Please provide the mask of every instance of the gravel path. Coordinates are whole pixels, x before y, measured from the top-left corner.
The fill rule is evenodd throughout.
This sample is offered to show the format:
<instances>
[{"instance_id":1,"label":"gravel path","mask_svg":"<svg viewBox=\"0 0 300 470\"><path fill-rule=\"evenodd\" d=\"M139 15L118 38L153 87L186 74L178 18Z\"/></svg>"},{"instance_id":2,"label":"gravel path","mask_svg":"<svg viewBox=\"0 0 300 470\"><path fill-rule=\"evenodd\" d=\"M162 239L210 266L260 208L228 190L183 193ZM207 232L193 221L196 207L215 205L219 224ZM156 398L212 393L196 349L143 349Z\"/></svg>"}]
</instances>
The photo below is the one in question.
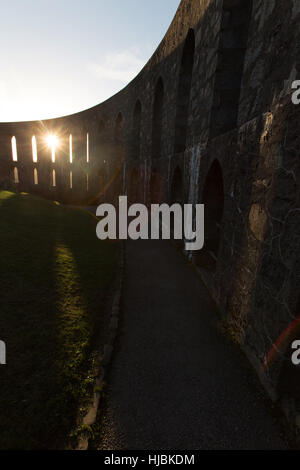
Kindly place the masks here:
<instances>
[{"instance_id":1,"label":"gravel path","mask_svg":"<svg viewBox=\"0 0 300 470\"><path fill-rule=\"evenodd\" d=\"M168 241L128 241L126 251L126 274L119 336L109 377L106 397L102 406L100 450L184 450L213 449L284 449L285 445L280 437L280 432L253 374L243 356L220 332L216 309L200 279Z\"/></svg>"}]
</instances>

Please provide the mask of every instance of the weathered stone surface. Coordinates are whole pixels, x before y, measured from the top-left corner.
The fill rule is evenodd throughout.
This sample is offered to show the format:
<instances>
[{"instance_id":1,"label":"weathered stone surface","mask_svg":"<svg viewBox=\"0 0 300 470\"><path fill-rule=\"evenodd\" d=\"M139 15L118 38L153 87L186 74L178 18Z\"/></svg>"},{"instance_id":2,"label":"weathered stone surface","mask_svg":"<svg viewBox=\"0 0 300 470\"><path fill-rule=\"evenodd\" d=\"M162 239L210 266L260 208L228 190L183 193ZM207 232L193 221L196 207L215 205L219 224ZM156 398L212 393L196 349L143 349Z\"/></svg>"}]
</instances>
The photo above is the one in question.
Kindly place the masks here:
<instances>
[{"instance_id":1,"label":"weathered stone surface","mask_svg":"<svg viewBox=\"0 0 300 470\"><path fill-rule=\"evenodd\" d=\"M125 191L142 202L171 201L180 194L184 202L202 202L210 169L217 158L222 172L224 195L222 218L211 215L210 222L215 239L212 250L204 250L200 258L194 257L214 296L238 338L260 365L274 342L300 313L299 291L300 279L299 215L300 199L299 129L300 107L292 105L290 85L293 79L300 78L300 12L298 0L197 0L183 0L171 25L156 52L137 77L122 91L105 102L81 113L44 122L4 123L0 125L0 187L33 192L49 198L66 202L91 203L113 199ZM163 84L163 95L158 112L161 138L159 155L153 153L153 139L155 90L160 79ZM42 148L45 130L59 134L62 145L55 164L51 163L49 152ZM281 367L280 359L265 372L275 390ZM11 136L17 136L18 162L11 162ZM38 162L33 164L31 154L31 135L37 138ZM73 137L73 164L67 159L70 133ZM89 132L90 162L85 162L86 133ZM50 175L54 168L57 174L57 188L50 188ZM19 184L13 184L13 167L19 170ZM184 47L187 36L193 36L194 48ZM39 185L33 186L33 169L38 169ZM185 83L182 72L183 63L191 75ZM73 178L73 188L69 188L70 170ZM86 174L89 174L89 188L86 187ZM181 144L175 147L175 135Z\"/></svg>"},{"instance_id":2,"label":"weathered stone surface","mask_svg":"<svg viewBox=\"0 0 300 470\"><path fill-rule=\"evenodd\" d=\"M267 222L267 215L263 209L257 204L252 204L249 216L249 220L250 228L256 239L263 242L264 238L265 229Z\"/></svg>"}]
</instances>

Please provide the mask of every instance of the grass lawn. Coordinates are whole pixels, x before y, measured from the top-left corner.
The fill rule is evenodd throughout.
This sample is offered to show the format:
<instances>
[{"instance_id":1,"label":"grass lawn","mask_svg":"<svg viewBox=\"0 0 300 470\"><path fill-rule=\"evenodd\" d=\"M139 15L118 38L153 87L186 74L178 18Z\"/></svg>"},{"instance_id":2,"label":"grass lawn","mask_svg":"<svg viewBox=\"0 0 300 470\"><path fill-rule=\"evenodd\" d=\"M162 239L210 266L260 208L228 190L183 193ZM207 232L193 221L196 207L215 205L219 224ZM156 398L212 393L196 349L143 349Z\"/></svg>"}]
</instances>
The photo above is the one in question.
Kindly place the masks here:
<instances>
[{"instance_id":1,"label":"grass lawn","mask_svg":"<svg viewBox=\"0 0 300 470\"><path fill-rule=\"evenodd\" d=\"M18 194L2 191L0 196L0 340L5 341L7 349L7 365L0 365L0 448L20 448L25 449L62 448L66 444L68 436L75 423L78 405L84 395L89 384L86 374L87 360L106 321L103 311L103 297L113 278L116 262L116 243L99 241L96 237L96 221L91 214L79 209L74 209L25 194Z\"/></svg>"}]
</instances>

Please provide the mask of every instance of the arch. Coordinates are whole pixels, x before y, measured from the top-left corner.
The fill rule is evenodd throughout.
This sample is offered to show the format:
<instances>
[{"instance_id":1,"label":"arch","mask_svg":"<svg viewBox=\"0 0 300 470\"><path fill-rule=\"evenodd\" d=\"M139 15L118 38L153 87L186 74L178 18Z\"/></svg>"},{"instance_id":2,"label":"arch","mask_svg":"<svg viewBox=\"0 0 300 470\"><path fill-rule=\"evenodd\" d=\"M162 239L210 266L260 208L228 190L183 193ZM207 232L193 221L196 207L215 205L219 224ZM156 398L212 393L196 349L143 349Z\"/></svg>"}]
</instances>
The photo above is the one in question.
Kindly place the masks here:
<instances>
[{"instance_id":1,"label":"arch","mask_svg":"<svg viewBox=\"0 0 300 470\"><path fill-rule=\"evenodd\" d=\"M179 166L177 166L174 172L171 184L170 195L171 199L170 204L178 204L183 205L183 181L182 172ZM170 220L171 226L171 231L174 235L175 225L178 227L179 220L175 221L175 216L173 213ZM174 240L174 241L178 247L183 247L184 243L184 239L180 240ZM181 228L184 234L184 227L182 223Z\"/></svg>"},{"instance_id":2,"label":"arch","mask_svg":"<svg viewBox=\"0 0 300 470\"><path fill-rule=\"evenodd\" d=\"M34 168L33 175L33 181L34 185L38 185L38 172L37 168Z\"/></svg>"},{"instance_id":3,"label":"arch","mask_svg":"<svg viewBox=\"0 0 300 470\"><path fill-rule=\"evenodd\" d=\"M51 186L55 188L56 186L56 172L54 168L52 171Z\"/></svg>"},{"instance_id":4,"label":"arch","mask_svg":"<svg viewBox=\"0 0 300 470\"><path fill-rule=\"evenodd\" d=\"M36 163L38 161L37 150L37 144L36 137L34 136L32 136L32 158L34 163Z\"/></svg>"},{"instance_id":5,"label":"arch","mask_svg":"<svg viewBox=\"0 0 300 470\"><path fill-rule=\"evenodd\" d=\"M69 136L69 163L72 164L73 162L73 138L71 133Z\"/></svg>"},{"instance_id":6,"label":"arch","mask_svg":"<svg viewBox=\"0 0 300 470\"><path fill-rule=\"evenodd\" d=\"M248 33L252 12L252 0L223 0L222 19L220 34L217 67L215 77L213 100L213 104L211 112L210 135L212 138L234 129L237 125L239 102L245 54L248 40Z\"/></svg>"},{"instance_id":7,"label":"arch","mask_svg":"<svg viewBox=\"0 0 300 470\"><path fill-rule=\"evenodd\" d=\"M152 123L152 158L155 159L161 156L162 131L163 117L164 95L164 84L162 78L160 77L157 82L155 89L154 98L153 108Z\"/></svg>"},{"instance_id":8,"label":"arch","mask_svg":"<svg viewBox=\"0 0 300 470\"><path fill-rule=\"evenodd\" d=\"M86 135L86 162L89 163L90 161L90 139L89 132L87 132Z\"/></svg>"},{"instance_id":9,"label":"arch","mask_svg":"<svg viewBox=\"0 0 300 470\"><path fill-rule=\"evenodd\" d=\"M221 166L218 160L214 160L207 174L201 200L205 207L205 241L204 248L196 254L196 263L209 270L214 270L216 267L218 254L220 245L221 229L221 225L224 209L224 191L223 174Z\"/></svg>"},{"instance_id":10,"label":"arch","mask_svg":"<svg viewBox=\"0 0 300 470\"><path fill-rule=\"evenodd\" d=\"M183 50L181 61L179 76L179 81L177 94L175 126L175 134L174 153L184 152L186 148L187 131L188 123L188 116L191 92L192 78L194 62L195 48L195 37L194 30L190 29L187 35Z\"/></svg>"},{"instance_id":11,"label":"arch","mask_svg":"<svg viewBox=\"0 0 300 470\"><path fill-rule=\"evenodd\" d=\"M216 159L212 164L207 176L206 179L203 192L203 203L205 206L205 211L206 215L205 220L205 228L207 235L207 247L217 256L220 242L220 225L222 220L224 208L224 187L222 170L219 162Z\"/></svg>"},{"instance_id":12,"label":"arch","mask_svg":"<svg viewBox=\"0 0 300 470\"><path fill-rule=\"evenodd\" d=\"M131 171L130 178L130 182L129 199L131 204L138 203L139 195L139 173L137 169L135 168Z\"/></svg>"},{"instance_id":13,"label":"arch","mask_svg":"<svg viewBox=\"0 0 300 470\"><path fill-rule=\"evenodd\" d=\"M52 137L51 135L52 141L52 142L48 144L50 148L51 155L51 159L52 163L55 163L56 159L56 144L54 134Z\"/></svg>"},{"instance_id":14,"label":"arch","mask_svg":"<svg viewBox=\"0 0 300 470\"><path fill-rule=\"evenodd\" d=\"M114 136L116 141L121 141L123 138L123 116L121 112L119 112L116 118L115 125L115 136Z\"/></svg>"},{"instance_id":15,"label":"arch","mask_svg":"<svg viewBox=\"0 0 300 470\"><path fill-rule=\"evenodd\" d=\"M171 185L171 203L177 203L182 204L183 202L183 183L182 172L178 165L174 172Z\"/></svg>"},{"instance_id":16,"label":"arch","mask_svg":"<svg viewBox=\"0 0 300 470\"><path fill-rule=\"evenodd\" d=\"M19 179L19 175L18 168L16 167L14 167L13 172L13 180L15 184L19 184L20 180Z\"/></svg>"},{"instance_id":17,"label":"arch","mask_svg":"<svg viewBox=\"0 0 300 470\"><path fill-rule=\"evenodd\" d=\"M140 100L137 100L137 101L135 105L133 116L133 130L132 134L133 144L132 146L133 156L134 159L138 159L140 156L140 152L141 124L141 120L142 108Z\"/></svg>"},{"instance_id":18,"label":"arch","mask_svg":"<svg viewBox=\"0 0 300 470\"><path fill-rule=\"evenodd\" d=\"M15 162L19 161L18 160L17 143L16 138L17 137L13 136L12 135L11 140L12 156L12 160Z\"/></svg>"},{"instance_id":19,"label":"arch","mask_svg":"<svg viewBox=\"0 0 300 470\"><path fill-rule=\"evenodd\" d=\"M152 204L156 204L161 203L162 199L162 178L158 171L156 169L152 169L150 180L150 203Z\"/></svg>"},{"instance_id":20,"label":"arch","mask_svg":"<svg viewBox=\"0 0 300 470\"><path fill-rule=\"evenodd\" d=\"M98 178L99 182L100 190L103 190L106 184L107 180L107 175L106 168L103 166L98 172Z\"/></svg>"},{"instance_id":21,"label":"arch","mask_svg":"<svg viewBox=\"0 0 300 470\"><path fill-rule=\"evenodd\" d=\"M102 119L99 121L98 130L99 135L102 135L105 129L105 121Z\"/></svg>"}]
</instances>

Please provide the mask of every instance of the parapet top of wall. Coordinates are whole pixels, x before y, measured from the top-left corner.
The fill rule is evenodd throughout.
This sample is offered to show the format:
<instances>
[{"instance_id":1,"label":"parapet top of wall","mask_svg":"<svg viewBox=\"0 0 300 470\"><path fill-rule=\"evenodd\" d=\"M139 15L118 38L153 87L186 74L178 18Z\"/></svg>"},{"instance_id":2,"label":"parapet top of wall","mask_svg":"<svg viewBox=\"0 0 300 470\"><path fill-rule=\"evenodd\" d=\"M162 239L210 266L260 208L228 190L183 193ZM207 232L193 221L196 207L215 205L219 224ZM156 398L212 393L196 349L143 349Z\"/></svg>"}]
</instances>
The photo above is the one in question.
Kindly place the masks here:
<instances>
[{"instance_id":1,"label":"parapet top of wall","mask_svg":"<svg viewBox=\"0 0 300 470\"><path fill-rule=\"evenodd\" d=\"M152 112L154 90L159 76L163 77L167 94L165 101L166 115L165 121L168 125L168 135L164 135L164 141L173 139L173 124L172 119L174 115L173 103L176 98L176 91L182 48L190 28L194 28L196 44L190 115L192 142L206 139L212 105L212 91L218 64L216 57L218 53L221 25L222 7L230 8L238 4L238 0L182 0L174 18L165 36L151 58L134 80L118 93L106 101L87 110L67 116L41 121L6 123L0 123L0 144L6 141L8 136L16 135L19 139L23 136L34 135L59 129L64 133L83 133L87 131L98 136L100 124L109 139L113 140L113 132L118 114L122 113L125 137L131 130L134 108L138 99L141 101L142 113L145 117L144 127L149 135L151 123L149 116ZM297 77L300 66L300 32L298 26L300 15L299 0L253 0L252 13L241 90L238 126L267 110L284 95L290 92L290 82ZM0 145L0 159L7 151L4 145ZM150 142L145 142L144 155L149 153ZM171 145L165 144L165 153L169 152Z\"/></svg>"},{"instance_id":2,"label":"parapet top of wall","mask_svg":"<svg viewBox=\"0 0 300 470\"><path fill-rule=\"evenodd\" d=\"M182 0L178 8L175 16L166 34L157 49L144 68L146 70L160 63L176 50L185 40L190 28L194 28L199 22L204 15L209 5L215 3L221 5L223 0Z\"/></svg>"}]
</instances>

